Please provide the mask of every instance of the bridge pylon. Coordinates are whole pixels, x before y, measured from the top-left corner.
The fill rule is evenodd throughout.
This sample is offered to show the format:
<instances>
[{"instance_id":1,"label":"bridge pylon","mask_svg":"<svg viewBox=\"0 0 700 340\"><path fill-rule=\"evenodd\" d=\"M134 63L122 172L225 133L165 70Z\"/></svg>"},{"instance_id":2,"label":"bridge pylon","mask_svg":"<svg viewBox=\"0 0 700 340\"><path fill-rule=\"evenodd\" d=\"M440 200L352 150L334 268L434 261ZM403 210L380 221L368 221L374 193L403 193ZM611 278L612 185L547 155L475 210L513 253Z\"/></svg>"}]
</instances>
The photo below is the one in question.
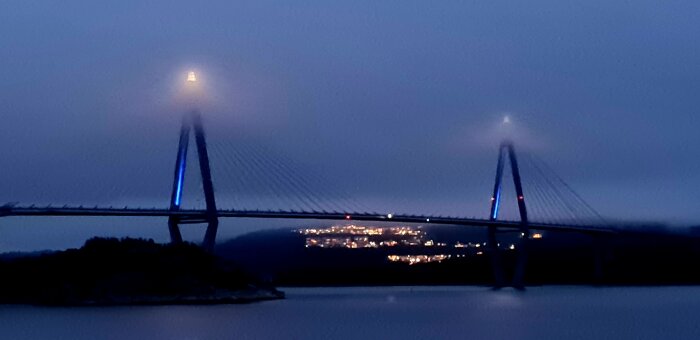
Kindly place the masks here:
<instances>
[{"instance_id":1,"label":"bridge pylon","mask_svg":"<svg viewBox=\"0 0 700 340\"><path fill-rule=\"evenodd\" d=\"M170 215L168 224L172 244L183 242L179 226L183 224L206 223L207 227L202 245L206 250L213 251L218 227L218 216L205 135L200 112L195 110L185 115L181 126L179 143L175 166L173 185L170 203L170 212L180 211L182 200L182 196L184 189L185 173L187 162L187 155L190 138L190 130L194 130L194 135L206 206L205 213L191 216L183 215Z\"/></svg>"},{"instance_id":2,"label":"bridge pylon","mask_svg":"<svg viewBox=\"0 0 700 340\"><path fill-rule=\"evenodd\" d=\"M501 203L503 171L507 160L510 165L517 198L517 202L520 218L520 239L515 269L510 285L518 289L524 289L524 278L527 259L527 244L529 237L528 217L517 158L514 146L511 141L507 140L501 143L499 147L499 153L494 187L491 199L491 206L489 220L493 221L497 220ZM498 246L497 234L499 231L495 225L488 227L488 250L489 250L494 278L494 287L499 288L504 287L506 282L503 269L503 264L500 250Z\"/></svg>"}]
</instances>

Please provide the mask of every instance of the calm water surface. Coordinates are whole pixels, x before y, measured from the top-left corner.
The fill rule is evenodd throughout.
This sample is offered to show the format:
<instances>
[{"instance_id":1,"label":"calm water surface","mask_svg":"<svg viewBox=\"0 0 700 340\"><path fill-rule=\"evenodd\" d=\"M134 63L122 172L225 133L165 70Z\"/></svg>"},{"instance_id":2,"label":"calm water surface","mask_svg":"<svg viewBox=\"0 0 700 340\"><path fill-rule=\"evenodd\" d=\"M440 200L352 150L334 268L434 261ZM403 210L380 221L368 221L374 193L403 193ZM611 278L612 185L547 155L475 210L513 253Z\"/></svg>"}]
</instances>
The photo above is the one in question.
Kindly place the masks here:
<instances>
[{"instance_id":1,"label":"calm water surface","mask_svg":"<svg viewBox=\"0 0 700 340\"><path fill-rule=\"evenodd\" d=\"M23 306L0 306L0 339L7 339L272 339L383 338L411 338L578 339L700 339L700 287L591 288L587 287L535 287L523 293L510 290L494 291L481 287L360 287L356 288L285 288L288 299L245 305L73 308L54 308Z\"/></svg>"}]
</instances>

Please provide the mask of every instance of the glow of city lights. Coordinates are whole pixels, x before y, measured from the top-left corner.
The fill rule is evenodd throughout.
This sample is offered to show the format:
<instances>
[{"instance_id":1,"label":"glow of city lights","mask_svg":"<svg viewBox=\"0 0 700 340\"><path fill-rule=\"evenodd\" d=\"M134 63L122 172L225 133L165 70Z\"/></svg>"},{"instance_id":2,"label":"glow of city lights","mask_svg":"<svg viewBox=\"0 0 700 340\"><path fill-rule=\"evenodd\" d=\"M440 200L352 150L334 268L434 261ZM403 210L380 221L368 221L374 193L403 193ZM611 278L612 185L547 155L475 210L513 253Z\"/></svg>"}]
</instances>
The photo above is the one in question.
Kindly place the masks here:
<instances>
[{"instance_id":1,"label":"glow of city lights","mask_svg":"<svg viewBox=\"0 0 700 340\"><path fill-rule=\"evenodd\" d=\"M187 82L196 82L197 80L195 72L191 71L189 71L187 77Z\"/></svg>"}]
</instances>

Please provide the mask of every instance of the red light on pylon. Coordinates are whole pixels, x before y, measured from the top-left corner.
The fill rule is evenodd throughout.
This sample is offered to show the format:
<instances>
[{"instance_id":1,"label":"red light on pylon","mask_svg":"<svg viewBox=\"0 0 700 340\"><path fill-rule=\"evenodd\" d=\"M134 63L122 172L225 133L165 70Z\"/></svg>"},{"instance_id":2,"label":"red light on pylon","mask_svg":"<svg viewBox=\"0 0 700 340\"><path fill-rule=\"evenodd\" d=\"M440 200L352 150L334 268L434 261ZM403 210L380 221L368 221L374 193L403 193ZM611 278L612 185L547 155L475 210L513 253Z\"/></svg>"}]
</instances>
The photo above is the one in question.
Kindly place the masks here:
<instances>
[{"instance_id":1,"label":"red light on pylon","mask_svg":"<svg viewBox=\"0 0 700 340\"><path fill-rule=\"evenodd\" d=\"M351 216L349 215L345 215L345 219L348 220L352 219L351 218Z\"/></svg>"},{"instance_id":2,"label":"red light on pylon","mask_svg":"<svg viewBox=\"0 0 700 340\"><path fill-rule=\"evenodd\" d=\"M519 196L518 197L519 200L523 200L525 198L522 196L523 195Z\"/></svg>"}]
</instances>

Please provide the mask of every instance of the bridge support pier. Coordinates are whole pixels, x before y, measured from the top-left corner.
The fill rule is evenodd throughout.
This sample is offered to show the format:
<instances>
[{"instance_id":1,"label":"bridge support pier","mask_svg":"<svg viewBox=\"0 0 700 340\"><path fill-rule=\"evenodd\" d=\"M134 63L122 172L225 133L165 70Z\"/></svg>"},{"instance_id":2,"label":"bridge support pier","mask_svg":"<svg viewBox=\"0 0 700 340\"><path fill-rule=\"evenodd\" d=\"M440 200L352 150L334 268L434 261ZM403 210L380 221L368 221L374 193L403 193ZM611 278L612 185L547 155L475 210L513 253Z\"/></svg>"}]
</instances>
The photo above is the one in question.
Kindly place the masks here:
<instances>
[{"instance_id":1,"label":"bridge support pier","mask_svg":"<svg viewBox=\"0 0 700 340\"><path fill-rule=\"evenodd\" d=\"M179 227L180 222L177 217L170 216L168 220L168 226L171 242L172 244L182 243L183 240L181 234Z\"/></svg>"},{"instance_id":2,"label":"bridge support pier","mask_svg":"<svg viewBox=\"0 0 700 340\"><path fill-rule=\"evenodd\" d=\"M516 193L519 212L521 222L520 233L520 241L518 245L516 262L511 285L517 289L524 289L524 283L528 253L529 228L527 211L517 159L512 141L504 141L500 146L493 194L491 198L491 209L489 219L494 222L498 217L502 193L502 187L503 169L506 161L505 157L507 153L511 169ZM490 253L494 282L494 288L498 289L505 286L503 263L498 244L497 235L498 231L497 227L489 227L488 232L488 248Z\"/></svg>"},{"instance_id":3,"label":"bridge support pier","mask_svg":"<svg viewBox=\"0 0 700 340\"><path fill-rule=\"evenodd\" d=\"M496 235L497 231L497 227L488 227L488 242L487 240L488 250L492 269L493 281L493 289L499 289L505 286L505 280L504 276L503 263L500 252L498 248L498 241Z\"/></svg>"},{"instance_id":4,"label":"bridge support pier","mask_svg":"<svg viewBox=\"0 0 700 340\"><path fill-rule=\"evenodd\" d=\"M515 289L524 290L525 288L525 276L528 257L529 236L529 232L527 230L521 232L521 239L517 251L517 255L515 267L513 276L512 285Z\"/></svg>"},{"instance_id":5,"label":"bridge support pier","mask_svg":"<svg viewBox=\"0 0 700 340\"><path fill-rule=\"evenodd\" d=\"M218 228L218 214L216 206L213 184L210 167L205 135L201 119L201 114L197 111L193 111L183 119L175 168L175 174L173 184L170 207L170 211L173 213L180 211L182 195L184 187L185 174L187 159L187 154L189 143L189 133L191 126L194 130L199 165L206 205L206 211L204 216L189 216L172 214L169 218L168 225L172 243L181 243L182 239L179 224L206 223L207 227L202 245L206 250L210 251L214 250L216 236Z\"/></svg>"},{"instance_id":6,"label":"bridge support pier","mask_svg":"<svg viewBox=\"0 0 700 340\"><path fill-rule=\"evenodd\" d=\"M605 277L605 263L608 258L609 254L609 247L608 240L605 236L601 235L594 235L593 245L594 257L594 281L596 285L600 285L604 283Z\"/></svg>"}]
</instances>

